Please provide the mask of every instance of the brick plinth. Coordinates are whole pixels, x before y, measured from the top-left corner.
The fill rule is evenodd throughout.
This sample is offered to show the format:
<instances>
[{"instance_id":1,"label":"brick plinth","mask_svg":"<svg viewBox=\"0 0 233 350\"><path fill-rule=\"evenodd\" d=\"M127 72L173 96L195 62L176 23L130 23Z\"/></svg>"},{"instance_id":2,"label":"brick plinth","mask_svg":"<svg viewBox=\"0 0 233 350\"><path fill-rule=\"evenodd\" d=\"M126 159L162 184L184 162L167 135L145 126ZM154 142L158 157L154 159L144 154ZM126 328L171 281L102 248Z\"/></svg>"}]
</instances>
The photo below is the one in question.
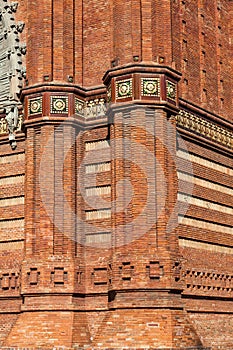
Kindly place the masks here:
<instances>
[{"instance_id":1,"label":"brick plinth","mask_svg":"<svg viewBox=\"0 0 233 350\"><path fill-rule=\"evenodd\" d=\"M73 314L70 312L52 312L48 313L44 312L35 312L31 313L22 313L15 324L7 338L7 340L3 342L3 346L18 347L16 348L25 347L32 348L38 347L47 349L51 349L62 344L63 347L71 348L72 344L72 324Z\"/></svg>"}]
</instances>

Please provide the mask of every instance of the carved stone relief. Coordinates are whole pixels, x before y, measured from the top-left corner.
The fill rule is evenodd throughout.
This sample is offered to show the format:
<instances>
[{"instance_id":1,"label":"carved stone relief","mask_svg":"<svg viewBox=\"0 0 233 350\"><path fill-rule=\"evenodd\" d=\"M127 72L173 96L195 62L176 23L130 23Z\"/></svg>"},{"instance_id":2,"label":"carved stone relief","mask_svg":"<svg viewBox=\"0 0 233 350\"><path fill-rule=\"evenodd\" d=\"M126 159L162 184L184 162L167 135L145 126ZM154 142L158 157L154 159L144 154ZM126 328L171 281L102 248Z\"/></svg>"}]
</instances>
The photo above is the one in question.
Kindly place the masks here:
<instances>
[{"instance_id":1,"label":"carved stone relief","mask_svg":"<svg viewBox=\"0 0 233 350\"><path fill-rule=\"evenodd\" d=\"M22 64L22 57L26 52L26 45L20 43L19 37L19 33L21 33L24 27L24 23L22 22L16 23L14 17L14 12L16 12L18 6L17 2L10 2L6 0L4 1L0 1L0 109L7 114L5 118L9 135L10 142L13 149L16 147L15 136L15 132L18 127L18 109L20 104L19 99L19 92L23 85L23 80L25 77L25 69ZM2 124L5 132L5 127L3 122ZM4 130L0 130L1 134Z\"/></svg>"}]
</instances>

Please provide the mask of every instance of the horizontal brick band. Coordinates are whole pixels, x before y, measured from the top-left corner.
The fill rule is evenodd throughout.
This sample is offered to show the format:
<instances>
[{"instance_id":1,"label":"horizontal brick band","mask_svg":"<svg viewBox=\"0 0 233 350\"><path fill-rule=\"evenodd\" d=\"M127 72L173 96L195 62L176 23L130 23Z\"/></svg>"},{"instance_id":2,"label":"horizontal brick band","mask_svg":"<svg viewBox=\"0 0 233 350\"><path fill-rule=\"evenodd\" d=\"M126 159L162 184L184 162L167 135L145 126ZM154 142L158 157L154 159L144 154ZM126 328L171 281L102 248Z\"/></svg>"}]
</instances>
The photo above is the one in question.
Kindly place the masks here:
<instances>
[{"instance_id":1,"label":"horizontal brick band","mask_svg":"<svg viewBox=\"0 0 233 350\"><path fill-rule=\"evenodd\" d=\"M24 227L24 219L17 219L13 220L1 220L0 223L0 229L5 228L3 229L8 229L18 227L16 228L20 227Z\"/></svg>"},{"instance_id":2,"label":"horizontal brick band","mask_svg":"<svg viewBox=\"0 0 233 350\"><path fill-rule=\"evenodd\" d=\"M90 164L85 167L85 170L86 174L95 173L103 172L108 171L112 170L111 169L111 163L109 162L106 162L102 163Z\"/></svg>"},{"instance_id":3,"label":"horizontal brick band","mask_svg":"<svg viewBox=\"0 0 233 350\"><path fill-rule=\"evenodd\" d=\"M232 214L229 214L221 212L207 208L198 206L193 204L184 204L184 202L178 202L179 210L183 208L184 205L187 206L187 211L185 215L191 218L195 218L201 220L205 220L222 225L232 226L233 217Z\"/></svg>"},{"instance_id":4,"label":"horizontal brick band","mask_svg":"<svg viewBox=\"0 0 233 350\"><path fill-rule=\"evenodd\" d=\"M233 176L233 169L226 167L214 162L208 160L198 156L180 150L177 152L177 156L183 159L185 159L191 162L193 162L204 166L208 168L216 170L225 174Z\"/></svg>"},{"instance_id":5,"label":"horizontal brick band","mask_svg":"<svg viewBox=\"0 0 233 350\"><path fill-rule=\"evenodd\" d=\"M22 226L23 227L5 228L0 228L0 242L5 242L15 240L22 240L25 238L24 227Z\"/></svg>"},{"instance_id":6,"label":"horizontal brick band","mask_svg":"<svg viewBox=\"0 0 233 350\"><path fill-rule=\"evenodd\" d=\"M86 211L86 219L89 220L93 220L109 218L111 217L111 209L102 209L98 210Z\"/></svg>"},{"instance_id":7,"label":"horizontal brick band","mask_svg":"<svg viewBox=\"0 0 233 350\"><path fill-rule=\"evenodd\" d=\"M88 151L100 149L109 148L110 146L108 141L106 140L97 140L99 141L87 142L85 144L85 150Z\"/></svg>"},{"instance_id":8,"label":"horizontal brick band","mask_svg":"<svg viewBox=\"0 0 233 350\"><path fill-rule=\"evenodd\" d=\"M218 252L226 254L233 254L233 248L227 247L222 246L210 243L206 243L200 242L182 238L184 239L179 239L179 245L183 247L187 247L192 248L206 250L214 252Z\"/></svg>"},{"instance_id":9,"label":"horizontal brick band","mask_svg":"<svg viewBox=\"0 0 233 350\"><path fill-rule=\"evenodd\" d=\"M186 181L194 184L200 186L217 191L228 194L229 195L233 195L233 189L230 188L226 186L221 185L202 179L196 177L182 172L178 172L178 179Z\"/></svg>"},{"instance_id":10,"label":"horizontal brick band","mask_svg":"<svg viewBox=\"0 0 233 350\"><path fill-rule=\"evenodd\" d=\"M195 198L189 195L180 193L178 195L178 200L183 202L188 203L193 205L198 206L212 210L228 214L232 214L233 216L233 211L232 207L225 206L213 203L214 202L204 200L197 198Z\"/></svg>"},{"instance_id":11,"label":"horizontal brick band","mask_svg":"<svg viewBox=\"0 0 233 350\"><path fill-rule=\"evenodd\" d=\"M190 218L179 216L178 218L178 222L181 224L189 226L197 227L198 228L205 229L216 232L225 233L233 235L233 232L232 227L228 226L220 225L221 224L216 224L204 221L205 220L200 220L192 218Z\"/></svg>"},{"instance_id":12,"label":"horizontal brick band","mask_svg":"<svg viewBox=\"0 0 233 350\"><path fill-rule=\"evenodd\" d=\"M22 240L18 241L10 242L0 242L0 251L7 250L7 251L11 250L9 251L16 250L22 250L24 247L24 241Z\"/></svg>"},{"instance_id":13,"label":"horizontal brick band","mask_svg":"<svg viewBox=\"0 0 233 350\"><path fill-rule=\"evenodd\" d=\"M16 205L20 205L24 204L24 197L17 197L15 198L8 198L0 199L0 207L12 206Z\"/></svg>"},{"instance_id":14,"label":"horizontal brick band","mask_svg":"<svg viewBox=\"0 0 233 350\"><path fill-rule=\"evenodd\" d=\"M94 196L107 195L111 193L111 186L99 186L101 187L96 187L86 188L86 195L89 196Z\"/></svg>"},{"instance_id":15,"label":"horizontal brick band","mask_svg":"<svg viewBox=\"0 0 233 350\"><path fill-rule=\"evenodd\" d=\"M16 162L21 161L25 159L25 154L23 153L17 153L19 154L15 154L3 156L0 157L0 164L3 164Z\"/></svg>"},{"instance_id":16,"label":"horizontal brick band","mask_svg":"<svg viewBox=\"0 0 233 350\"><path fill-rule=\"evenodd\" d=\"M20 175L24 174L25 170L25 165L24 160L20 161L19 161L11 163L7 163L3 165L2 163L0 166L0 178L4 177L8 177L13 176Z\"/></svg>"},{"instance_id":17,"label":"horizontal brick band","mask_svg":"<svg viewBox=\"0 0 233 350\"><path fill-rule=\"evenodd\" d=\"M227 153L220 153L218 149L213 150L208 148L203 149L203 146L200 146L200 145L193 142L194 140L190 141L185 139L185 144L183 139L182 138L178 138L178 149L180 149L187 152L187 151L198 156L203 157L203 156L210 161L212 161L227 167L233 168L233 159L229 158L230 157L225 154Z\"/></svg>"},{"instance_id":18,"label":"horizontal brick band","mask_svg":"<svg viewBox=\"0 0 233 350\"><path fill-rule=\"evenodd\" d=\"M25 176L23 175L17 175L15 176L11 176L3 178L0 178L0 186L5 185L7 185L23 183L24 181Z\"/></svg>"}]
</instances>

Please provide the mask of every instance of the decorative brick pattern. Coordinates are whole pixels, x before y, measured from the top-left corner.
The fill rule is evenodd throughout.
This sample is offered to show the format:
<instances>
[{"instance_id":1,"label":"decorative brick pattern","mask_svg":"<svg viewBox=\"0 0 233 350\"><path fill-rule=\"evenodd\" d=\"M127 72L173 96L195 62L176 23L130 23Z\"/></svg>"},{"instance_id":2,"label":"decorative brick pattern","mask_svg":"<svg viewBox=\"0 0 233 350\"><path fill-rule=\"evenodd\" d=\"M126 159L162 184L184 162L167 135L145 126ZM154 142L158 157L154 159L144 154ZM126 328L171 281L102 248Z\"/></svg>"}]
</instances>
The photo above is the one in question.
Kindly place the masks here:
<instances>
[{"instance_id":1,"label":"decorative brick pattern","mask_svg":"<svg viewBox=\"0 0 233 350\"><path fill-rule=\"evenodd\" d=\"M84 1L81 7L77 1L40 0L12 2L5 0L1 2L0 49L7 53L0 57L1 64L18 68L9 75L0 75L1 81L11 82L11 91L18 90L17 95L9 97L8 101L19 103L19 95L24 109L16 126L6 122L5 113L12 123L19 109L0 105L0 344L1 348L46 349L152 349L232 350L233 309L232 304L233 257L232 252L232 156L232 87L231 46L233 9L231 1L221 0L211 3L193 0L155 1L116 1L92 0ZM6 139L9 127L13 128L18 148L11 149ZM7 41L17 45L8 51ZM0 100L6 91L2 85ZM12 25L4 28L5 19Z\"/></svg>"},{"instance_id":2,"label":"decorative brick pattern","mask_svg":"<svg viewBox=\"0 0 233 350\"><path fill-rule=\"evenodd\" d=\"M35 286L39 284L40 272L36 269L38 268L32 268L31 267L30 272L26 273L28 274L28 281L30 285L35 285Z\"/></svg>"},{"instance_id":3,"label":"decorative brick pattern","mask_svg":"<svg viewBox=\"0 0 233 350\"><path fill-rule=\"evenodd\" d=\"M108 247L110 247L112 235L111 232L100 232L96 233L86 234L86 244L89 245L93 246L98 245L101 247L103 247L104 244L108 244Z\"/></svg>"},{"instance_id":4,"label":"decorative brick pattern","mask_svg":"<svg viewBox=\"0 0 233 350\"><path fill-rule=\"evenodd\" d=\"M219 224L206 222L203 218L203 220L199 220L194 218L186 218L179 216L178 218L178 222L181 224L192 227L194 227L220 233L232 234L232 227L230 226L221 225Z\"/></svg>"},{"instance_id":5,"label":"decorative brick pattern","mask_svg":"<svg viewBox=\"0 0 233 350\"><path fill-rule=\"evenodd\" d=\"M22 219L17 219L15 220L1 220L0 223L0 229L9 229L17 227L22 227L23 229L24 225L24 220Z\"/></svg>"},{"instance_id":6,"label":"decorative brick pattern","mask_svg":"<svg viewBox=\"0 0 233 350\"><path fill-rule=\"evenodd\" d=\"M19 288L19 274L15 272L9 272L4 273L0 273L0 290L4 291L15 290Z\"/></svg>"},{"instance_id":7,"label":"decorative brick pattern","mask_svg":"<svg viewBox=\"0 0 233 350\"><path fill-rule=\"evenodd\" d=\"M51 280L53 284L54 282L54 286L63 285L67 282L68 278L68 272L63 269L65 268L60 267L56 267L51 273Z\"/></svg>"},{"instance_id":8,"label":"decorative brick pattern","mask_svg":"<svg viewBox=\"0 0 233 350\"><path fill-rule=\"evenodd\" d=\"M88 174L95 173L99 173L109 171L111 170L111 163L109 162L102 162L104 163L99 163L86 165L85 170L87 175Z\"/></svg>"},{"instance_id":9,"label":"decorative brick pattern","mask_svg":"<svg viewBox=\"0 0 233 350\"><path fill-rule=\"evenodd\" d=\"M178 196L178 200L181 202L183 202L195 205L201 207L210 209L221 213L232 214L233 214L232 209L231 207L227 206L220 205L215 203L213 203L210 201L199 199L189 195L179 193Z\"/></svg>"},{"instance_id":10,"label":"decorative brick pattern","mask_svg":"<svg viewBox=\"0 0 233 350\"><path fill-rule=\"evenodd\" d=\"M231 274L220 273L219 271L203 271L197 270L191 269L193 270L187 270L184 275L186 286L185 293L191 292L196 295L196 294L201 295L209 294L219 296L218 295L231 297L233 293L233 275Z\"/></svg>"},{"instance_id":11,"label":"decorative brick pattern","mask_svg":"<svg viewBox=\"0 0 233 350\"><path fill-rule=\"evenodd\" d=\"M199 251L204 250L205 252L205 250L218 253L223 253L233 255L233 248L222 245L221 246L213 243L206 243L192 240L185 238L186 239L181 239L180 237L179 242L180 246L185 247L195 248L199 250Z\"/></svg>"},{"instance_id":12,"label":"decorative brick pattern","mask_svg":"<svg viewBox=\"0 0 233 350\"><path fill-rule=\"evenodd\" d=\"M111 194L111 186L102 186L100 187L94 187L86 188L86 195L89 196L100 196L107 195Z\"/></svg>"},{"instance_id":13,"label":"decorative brick pattern","mask_svg":"<svg viewBox=\"0 0 233 350\"><path fill-rule=\"evenodd\" d=\"M106 285L108 283L108 279L107 268L94 268L94 270L92 274L93 281L94 285Z\"/></svg>"},{"instance_id":14,"label":"decorative brick pattern","mask_svg":"<svg viewBox=\"0 0 233 350\"><path fill-rule=\"evenodd\" d=\"M205 180L197 178L197 177L180 172L177 173L179 179L188 182L190 182L198 186L204 187L210 189L215 190L222 193L233 195L233 189L229 188L229 187L217 184L210 181Z\"/></svg>"},{"instance_id":15,"label":"decorative brick pattern","mask_svg":"<svg viewBox=\"0 0 233 350\"><path fill-rule=\"evenodd\" d=\"M25 160L25 156L24 152L18 152L20 153L12 154L1 155L0 160L0 164L5 164L9 163L11 164L15 162L25 161L23 160Z\"/></svg>"},{"instance_id":16,"label":"decorative brick pattern","mask_svg":"<svg viewBox=\"0 0 233 350\"><path fill-rule=\"evenodd\" d=\"M150 279L153 280L153 279L158 280L164 275L164 270L163 265L161 265L159 261L151 261L149 265L147 265L147 271Z\"/></svg>"},{"instance_id":17,"label":"decorative brick pattern","mask_svg":"<svg viewBox=\"0 0 233 350\"><path fill-rule=\"evenodd\" d=\"M86 220L94 220L110 218L111 216L111 210L109 209L99 209L101 210L96 210L86 211Z\"/></svg>"},{"instance_id":18,"label":"decorative brick pattern","mask_svg":"<svg viewBox=\"0 0 233 350\"><path fill-rule=\"evenodd\" d=\"M2 207L16 205L24 204L24 197L15 197L17 198L12 198L0 199L0 207Z\"/></svg>"},{"instance_id":19,"label":"decorative brick pattern","mask_svg":"<svg viewBox=\"0 0 233 350\"><path fill-rule=\"evenodd\" d=\"M85 149L86 151L97 150L102 149L109 148L110 145L108 141L106 140L99 140L97 141L85 142Z\"/></svg>"},{"instance_id":20,"label":"decorative brick pattern","mask_svg":"<svg viewBox=\"0 0 233 350\"><path fill-rule=\"evenodd\" d=\"M233 170L229 167L228 166L219 164L217 161L212 161L203 156L201 157L198 155L197 155L180 150L177 152L177 156L184 159L188 160L192 162L192 164L196 163L197 164L203 166L212 170L217 170L217 171L227 175L229 174L231 177L233 174Z\"/></svg>"},{"instance_id":21,"label":"decorative brick pattern","mask_svg":"<svg viewBox=\"0 0 233 350\"><path fill-rule=\"evenodd\" d=\"M129 262L123 262L121 266L119 268L120 273L121 277L122 280L125 281L131 281L131 279L133 275L134 270L134 266Z\"/></svg>"}]
</instances>

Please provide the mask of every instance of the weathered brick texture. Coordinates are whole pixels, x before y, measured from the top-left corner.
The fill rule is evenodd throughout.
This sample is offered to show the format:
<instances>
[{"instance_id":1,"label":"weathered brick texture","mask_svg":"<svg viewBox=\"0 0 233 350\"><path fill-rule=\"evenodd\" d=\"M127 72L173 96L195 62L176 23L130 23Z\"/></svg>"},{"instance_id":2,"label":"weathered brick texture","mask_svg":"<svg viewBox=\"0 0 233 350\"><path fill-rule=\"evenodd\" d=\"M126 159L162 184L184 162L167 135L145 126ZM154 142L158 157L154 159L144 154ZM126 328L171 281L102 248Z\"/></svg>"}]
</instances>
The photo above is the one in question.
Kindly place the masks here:
<instances>
[{"instance_id":1,"label":"weathered brick texture","mask_svg":"<svg viewBox=\"0 0 233 350\"><path fill-rule=\"evenodd\" d=\"M125 1L121 0L50 0L30 1L18 0L18 7L11 11L10 1L2 1L1 7L9 12L16 23L25 21L24 29L19 35L20 43L26 42L27 52L22 60L27 72L19 98L24 110L24 125L16 134L18 148L11 150L8 140L4 106L0 107L0 349L111 349L232 350L233 245L232 240L233 215L232 208L233 185L232 80L233 2L229 0L162 0Z\"/></svg>"}]
</instances>

